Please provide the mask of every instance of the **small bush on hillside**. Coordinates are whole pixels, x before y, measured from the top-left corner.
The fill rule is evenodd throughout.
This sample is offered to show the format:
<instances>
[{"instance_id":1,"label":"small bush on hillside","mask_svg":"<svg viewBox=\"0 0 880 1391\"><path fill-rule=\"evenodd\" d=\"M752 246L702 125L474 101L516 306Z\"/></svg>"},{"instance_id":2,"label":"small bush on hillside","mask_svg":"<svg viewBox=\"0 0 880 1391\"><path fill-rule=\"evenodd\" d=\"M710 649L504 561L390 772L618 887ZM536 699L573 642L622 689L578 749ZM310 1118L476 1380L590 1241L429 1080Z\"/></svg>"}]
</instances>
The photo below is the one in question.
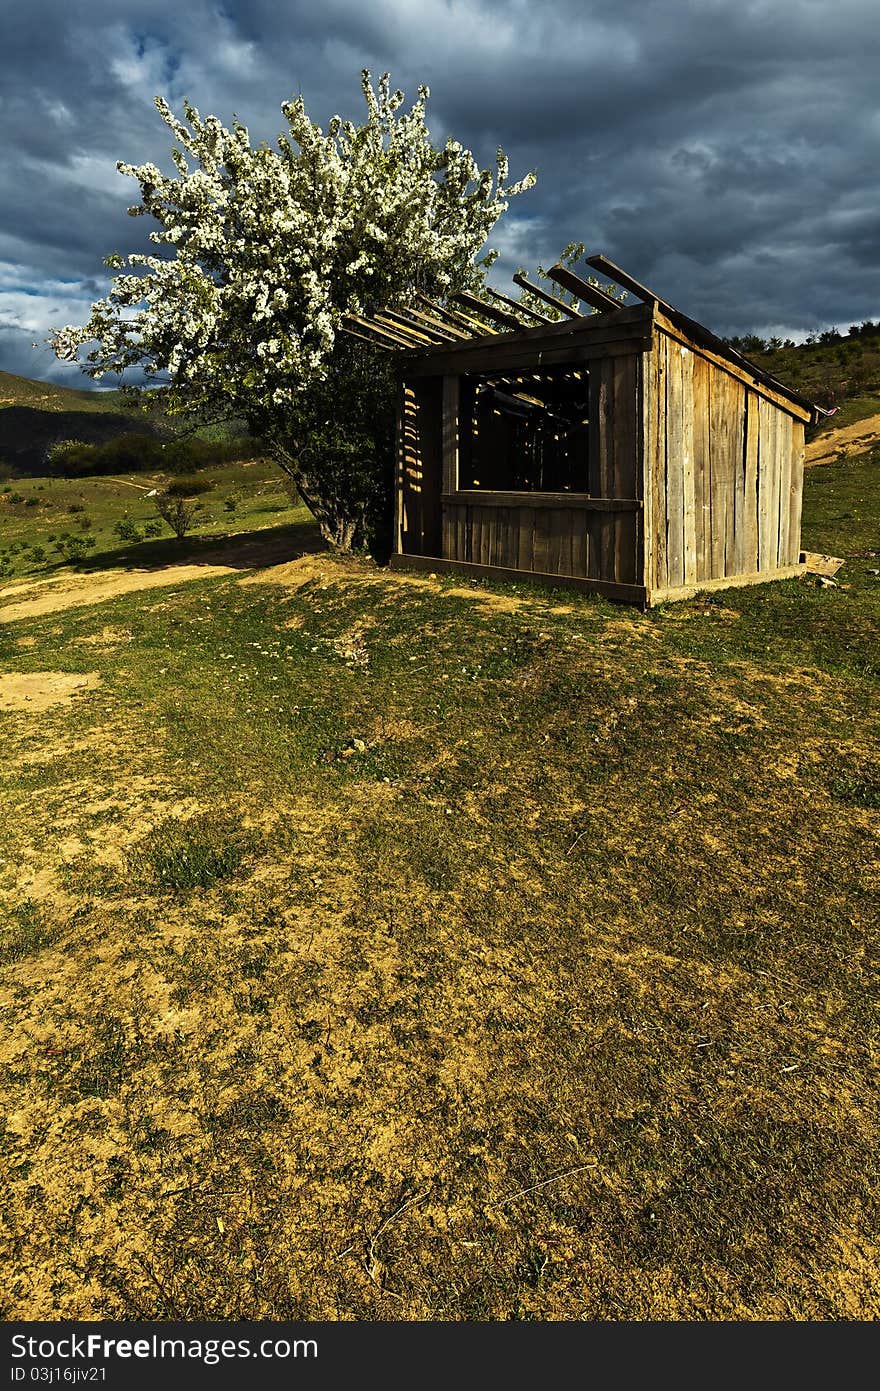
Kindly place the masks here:
<instances>
[{"instance_id":1,"label":"small bush on hillside","mask_svg":"<svg viewBox=\"0 0 880 1391\"><path fill-rule=\"evenodd\" d=\"M136 472L153 470L162 466L163 454L162 441L152 435L138 434L125 434L107 441L97 448L97 473L106 474Z\"/></svg>"},{"instance_id":2,"label":"small bush on hillside","mask_svg":"<svg viewBox=\"0 0 880 1391\"><path fill-rule=\"evenodd\" d=\"M179 540L182 540L193 527L202 508L201 504L179 496L170 496L166 493L160 493L154 500L158 513L172 530Z\"/></svg>"},{"instance_id":3,"label":"small bush on hillside","mask_svg":"<svg viewBox=\"0 0 880 1391\"><path fill-rule=\"evenodd\" d=\"M116 523L114 527L114 532L121 540L134 543L143 540L143 534L141 530L131 517L125 516Z\"/></svg>"},{"instance_id":4,"label":"small bush on hillside","mask_svg":"<svg viewBox=\"0 0 880 1391\"><path fill-rule=\"evenodd\" d=\"M168 497L191 497L201 495L211 490L215 485L208 479L193 476L175 478L170 482L165 491Z\"/></svg>"},{"instance_id":5,"label":"small bush on hillside","mask_svg":"<svg viewBox=\"0 0 880 1391\"><path fill-rule=\"evenodd\" d=\"M96 540L93 536L65 535L57 539L55 546L56 551L66 560L82 560L88 551L96 546Z\"/></svg>"}]
</instances>

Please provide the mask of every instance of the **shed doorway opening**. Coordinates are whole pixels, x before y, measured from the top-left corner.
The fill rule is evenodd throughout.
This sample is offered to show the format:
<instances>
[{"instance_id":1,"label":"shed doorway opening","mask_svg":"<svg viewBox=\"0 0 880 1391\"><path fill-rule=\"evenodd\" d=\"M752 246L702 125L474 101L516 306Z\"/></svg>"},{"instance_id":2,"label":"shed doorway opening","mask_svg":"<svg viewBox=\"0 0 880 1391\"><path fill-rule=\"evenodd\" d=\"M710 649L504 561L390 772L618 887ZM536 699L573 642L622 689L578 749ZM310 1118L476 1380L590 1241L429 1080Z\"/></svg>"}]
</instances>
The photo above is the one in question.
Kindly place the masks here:
<instances>
[{"instance_id":1,"label":"shed doorway opening","mask_svg":"<svg viewBox=\"0 0 880 1391\"><path fill-rule=\"evenodd\" d=\"M564 366L510 373L470 373L460 377L459 412L458 491L588 494L589 374L585 368Z\"/></svg>"}]
</instances>

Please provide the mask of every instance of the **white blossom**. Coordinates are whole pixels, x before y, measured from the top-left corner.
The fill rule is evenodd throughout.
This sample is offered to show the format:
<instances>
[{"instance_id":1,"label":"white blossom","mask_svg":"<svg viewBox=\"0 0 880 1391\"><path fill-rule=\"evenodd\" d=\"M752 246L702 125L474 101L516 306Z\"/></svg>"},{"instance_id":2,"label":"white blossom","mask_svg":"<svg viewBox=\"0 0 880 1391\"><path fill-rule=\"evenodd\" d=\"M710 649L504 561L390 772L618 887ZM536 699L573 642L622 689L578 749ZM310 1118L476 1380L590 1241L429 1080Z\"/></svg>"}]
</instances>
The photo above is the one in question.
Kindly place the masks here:
<instances>
[{"instance_id":1,"label":"white blossom","mask_svg":"<svg viewBox=\"0 0 880 1391\"><path fill-rule=\"evenodd\" d=\"M284 408L295 392L325 370L345 313L398 302L416 288L440 295L450 287L479 286L483 272L475 259L510 198L533 184L533 174L509 186L507 157L498 150L496 172L479 170L472 154L451 138L441 152L433 147L425 121L426 86L408 113L385 73L374 88L366 70L361 77L368 118L360 128L334 115L325 132L308 117L301 97L281 105L289 127L275 147L252 146L246 127L235 121L231 130L186 102L184 124L161 97L154 103L178 145L172 152L176 175L166 177L154 163L116 165L139 184L141 201L129 210L135 216L149 215L159 226L150 235L158 254L107 257L113 276L109 293L93 305L88 324L56 329L50 340L58 357L73 362L86 349L82 366L93 377L139 365L148 375L170 377L172 409L213 412L223 402L247 414L248 406Z\"/></svg>"}]
</instances>

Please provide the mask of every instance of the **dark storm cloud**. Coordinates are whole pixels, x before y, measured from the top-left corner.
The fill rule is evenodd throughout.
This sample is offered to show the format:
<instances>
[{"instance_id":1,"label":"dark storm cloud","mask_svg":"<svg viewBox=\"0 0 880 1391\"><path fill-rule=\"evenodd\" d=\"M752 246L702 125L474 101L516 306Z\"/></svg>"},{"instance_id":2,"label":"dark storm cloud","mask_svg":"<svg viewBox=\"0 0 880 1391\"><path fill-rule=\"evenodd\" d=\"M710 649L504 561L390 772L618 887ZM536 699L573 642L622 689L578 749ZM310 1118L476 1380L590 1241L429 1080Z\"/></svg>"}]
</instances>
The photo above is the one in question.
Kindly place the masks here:
<instances>
[{"instance_id":1,"label":"dark storm cloud","mask_svg":"<svg viewBox=\"0 0 880 1391\"><path fill-rule=\"evenodd\" d=\"M0 19L4 156L0 169L0 365L39 376L67 371L28 346L50 323L81 319L101 280L103 254L143 248L148 226L125 216L135 186L114 171L117 158L166 164L169 139L151 104L158 92L179 106L184 96L227 121L236 113L258 138L272 139L281 127L280 102L299 90L322 125L335 111L360 118L359 69L387 70L412 99L421 81L433 89L428 117L437 140L452 132L488 164L498 143L509 153L514 176L536 166L539 186L514 204L492 239L502 254L493 277L500 285L517 264L551 260L569 239L603 250L663 295L720 332L802 331L880 314L880 225L876 189L880 128L876 76L880 39L875 0L751 0L732 7L727 0L504 0L375 0L368 5L347 0L230 0L226 3L34 0Z\"/></svg>"}]
</instances>

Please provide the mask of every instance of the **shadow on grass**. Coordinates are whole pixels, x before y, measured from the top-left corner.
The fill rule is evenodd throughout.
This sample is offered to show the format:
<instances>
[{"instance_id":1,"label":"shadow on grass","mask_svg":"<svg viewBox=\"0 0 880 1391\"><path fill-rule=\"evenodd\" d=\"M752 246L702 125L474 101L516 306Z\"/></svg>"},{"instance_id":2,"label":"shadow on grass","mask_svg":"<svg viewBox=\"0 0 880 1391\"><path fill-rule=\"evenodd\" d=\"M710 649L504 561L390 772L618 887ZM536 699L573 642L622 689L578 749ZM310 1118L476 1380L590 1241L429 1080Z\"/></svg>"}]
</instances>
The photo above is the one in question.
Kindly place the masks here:
<instances>
[{"instance_id":1,"label":"shadow on grass","mask_svg":"<svg viewBox=\"0 0 880 1391\"><path fill-rule=\"evenodd\" d=\"M159 570L175 565L228 565L245 569L257 569L326 550L328 545L321 537L314 522L309 521L222 535L187 537L180 541L173 537L134 543L93 554L79 561L68 561L45 567L47 574L66 568L82 574L115 569Z\"/></svg>"}]
</instances>

